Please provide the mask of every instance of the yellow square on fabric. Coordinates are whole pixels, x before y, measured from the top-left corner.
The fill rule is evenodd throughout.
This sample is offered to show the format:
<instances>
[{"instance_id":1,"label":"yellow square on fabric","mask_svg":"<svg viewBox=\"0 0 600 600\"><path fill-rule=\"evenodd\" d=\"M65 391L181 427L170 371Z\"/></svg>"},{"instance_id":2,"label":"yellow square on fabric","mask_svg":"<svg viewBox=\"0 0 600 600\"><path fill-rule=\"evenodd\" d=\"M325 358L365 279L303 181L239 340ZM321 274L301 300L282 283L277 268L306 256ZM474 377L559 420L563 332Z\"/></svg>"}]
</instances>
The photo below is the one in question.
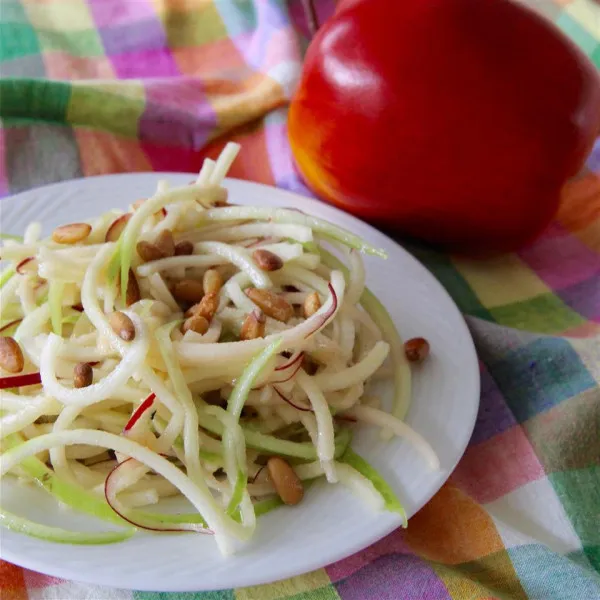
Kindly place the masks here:
<instances>
[{"instance_id":1,"label":"yellow square on fabric","mask_svg":"<svg viewBox=\"0 0 600 600\"><path fill-rule=\"evenodd\" d=\"M205 95L216 114L219 129L226 130L255 119L281 105L285 102L285 95L283 89L279 83L270 77L262 74L257 73L240 82L222 81L214 81L206 85Z\"/></svg>"},{"instance_id":2,"label":"yellow square on fabric","mask_svg":"<svg viewBox=\"0 0 600 600\"><path fill-rule=\"evenodd\" d=\"M72 31L95 30L93 18L86 3L81 0L58 0L51 3L24 2L23 6L26 11L32 27L44 31Z\"/></svg>"},{"instance_id":3,"label":"yellow square on fabric","mask_svg":"<svg viewBox=\"0 0 600 600\"><path fill-rule=\"evenodd\" d=\"M93 85L95 89L101 90L131 99L136 99L143 103L145 100L146 94L144 86L140 80L128 80L126 83L122 81L104 81L94 81Z\"/></svg>"},{"instance_id":4,"label":"yellow square on fabric","mask_svg":"<svg viewBox=\"0 0 600 600\"><path fill-rule=\"evenodd\" d=\"M597 39L600 39L600 7L594 2L590 0L574 0L566 5L564 11L575 21L590 33Z\"/></svg>"},{"instance_id":5,"label":"yellow square on fabric","mask_svg":"<svg viewBox=\"0 0 600 600\"><path fill-rule=\"evenodd\" d=\"M169 3L167 11L160 14L170 48L197 47L224 39L228 37L227 30L214 3L201 2L196 6L187 8L181 11L173 9Z\"/></svg>"},{"instance_id":6,"label":"yellow square on fabric","mask_svg":"<svg viewBox=\"0 0 600 600\"><path fill-rule=\"evenodd\" d=\"M453 258L454 265L472 288L485 308L491 308L520 302L527 299L551 292L547 285L515 255L504 255L497 258L479 261Z\"/></svg>"},{"instance_id":7,"label":"yellow square on fabric","mask_svg":"<svg viewBox=\"0 0 600 600\"><path fill-rule=\"evenodd\" d=\"M276 600L305 593L325 587L329 585L331 581L324 569L319 570L300 576L266 585L248 587L236 590L235 595L236 600Z\"/></svg>"},{"instance_id":8,"label":"yellow square on fabric","mask_svg":"<svg viewBox=\"0 0 600 600\"><path fill-rule=\"evenodd\" d=\"M189 12L196 10L202 7L213 3L214 0L149 0L154 6L158 14L160 14L168 11Z\"/></svg>"},{"instance_id":9,"label":"yellow square on fabric","mask_svg":"<svg viewBox=\"0 0 600 600\"><path fill-rule=\"evenodd\" d=\"M138 124L145 107L145 98L137 94L136 87L141 84L125 86L123 92L117 87L112 91L108 91L111 85L97 86L81 84L73 86L67 113L67 119L71 124L79 126L92 126L96 129L110 131L127 137L136 138L138 134Z\"/></svg>"}]
</instances>

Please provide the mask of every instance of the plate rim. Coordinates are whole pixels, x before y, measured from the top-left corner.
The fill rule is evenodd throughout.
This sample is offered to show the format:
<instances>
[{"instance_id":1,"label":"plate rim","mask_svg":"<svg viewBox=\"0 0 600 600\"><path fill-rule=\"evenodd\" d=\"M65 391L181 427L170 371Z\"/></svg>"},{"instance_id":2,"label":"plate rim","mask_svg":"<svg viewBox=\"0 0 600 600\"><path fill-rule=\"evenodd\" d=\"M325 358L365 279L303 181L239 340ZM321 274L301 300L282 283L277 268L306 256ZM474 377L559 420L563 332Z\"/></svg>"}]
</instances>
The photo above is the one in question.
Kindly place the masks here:
<instances>
[{"instance_id":1,"label":"plate rim","mask_svg":"<svg viewBox=\"0 0 600 600\"><path fill-rule=\"evenodd\" d=\"M434 484L419 501L411 518L422 509L448 480L466 451L475 426L480 403L481 381L478 358L474 341L464 316L446 289L427 267L394 239L372 225L337 207L300 193L257 182L228 177L224 185L230 184L267 189L269 194L275 192L310 204L314 203L349 221L350 227L343 225L351 231L356 227L367 227L371 233L381 236L408 260L416 263L430 282L445 299L460 318L457 322L468 344L465 350L470 356L468 366L473 369L472 392L475 397L468 421L469 425L464 430L464 441L459 445L456 458L447 469L447 474ZM245 587L272 583L311 572L347 558L379 541L400 527L399 517L380 529L375 528L372 535L359 537L359 541L345 547L344 551L334 552L335 556L324 562L322 558L305 561L300 569L291 567L279 569L280 574L273 578L250 577L230 587L196 587L170 585L157 589L156 584L145 587L110 586L103 583L93 576L93 568L79 573L74 577L68 566L47 569L44 563L7 549L0 542L0 558L18 566L36 571L53 577L116 589L162 592L197 592ZM92 184L99 180L132 179L138 177L154 179L195 176L192 172L135 172L108 174L75 178L36 187L0 198L0 211L9 202L29 201L26 197L78 184ZM40 543L49 544L39 539Z\"/></svg>"}]
</instances>

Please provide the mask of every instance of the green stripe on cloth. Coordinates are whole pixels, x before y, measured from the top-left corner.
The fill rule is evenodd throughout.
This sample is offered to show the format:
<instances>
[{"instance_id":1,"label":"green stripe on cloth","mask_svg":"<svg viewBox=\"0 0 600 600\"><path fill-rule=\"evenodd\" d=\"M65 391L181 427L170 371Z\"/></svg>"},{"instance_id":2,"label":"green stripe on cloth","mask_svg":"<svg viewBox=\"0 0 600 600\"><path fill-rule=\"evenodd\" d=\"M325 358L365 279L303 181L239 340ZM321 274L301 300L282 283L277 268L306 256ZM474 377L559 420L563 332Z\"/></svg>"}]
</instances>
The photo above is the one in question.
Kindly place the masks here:
<instances>
[{"instance_id":1,"label":"green stripe on cloth","mask_svg":"<svg viewBox=\"0 0 600 600\"><path fill-rule=\"evenodd\" d=\"M562 333L585 323L585 319L572 310L555 295L550 293L537 296L533 298L489 309L492 319L499 324L504 326L546 334Z\"/></svg>"},{"instance_id":2,"label":"green stripe on cloth","mask_svg":"<svg viewBox=\"0 0 600 600\"><path fill-rule=\"evenodd\" d=\"M133 592L133 600L193 600L196 598L204 600L235 600L235 595L233 590L224 590L220 591L204 592L200 594L193 593L174 593L152 592L147 592L137 591Z\"/></svg>"},{"instance_id":3,"label":"green stripe on cloth","mask_svg":"<svg viewBox=\"0 0 600 600\"><path fill-rule=\"evenodd\" d=\"M28 79L0 80L0 118L12 117L54 122L65 122L68 104L71 97L72 86L67 83Z\"/></svg>"},{"instance_id":4,"label":"green stripe on cloth","mask_svg":"<svg viewBox=\"0 0 600 600\"><path fill-rule=\"evenodd\" d=\"M10 59L33 54L37 54L41 51L39 42L35 31L30 25L23 23L6 23L0 22L0 55L4 59Z\"/></svg>"},{"instance_id":5,"label":"green stripe on cloth","mask_svg":"<svg viewBox=\"0 0 600 600\"><path fill-rule=\"evenodd\" d=\"M550 474L549 478L574 528L581 540L585 554L596 570L600 572L600 554L597 550L600 546L600 467L594 465L593 467ZM598 430L600 433L600 422Z\"/></svg>"},{"instance_id":6,"label":"green stripe on cloth","mask_svg":"<svg viewBox=\"0 0 600 600\"><path fill-rule=\"evenodd\" d=\"M600 68L600 45L596 47L596 48L592 54L591 57L594 63L597 68Z\"/></svg>"}]
</instances>

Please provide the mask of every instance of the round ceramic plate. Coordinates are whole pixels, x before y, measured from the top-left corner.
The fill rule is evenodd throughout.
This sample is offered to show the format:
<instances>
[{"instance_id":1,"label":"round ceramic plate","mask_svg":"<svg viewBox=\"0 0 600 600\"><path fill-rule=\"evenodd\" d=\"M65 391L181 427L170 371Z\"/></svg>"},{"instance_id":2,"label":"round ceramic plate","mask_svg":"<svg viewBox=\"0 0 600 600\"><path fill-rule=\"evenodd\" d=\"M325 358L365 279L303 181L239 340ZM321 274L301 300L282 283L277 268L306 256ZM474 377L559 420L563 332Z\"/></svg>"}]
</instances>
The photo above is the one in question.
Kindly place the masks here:
<instances>
[{"instance_id":1,"label":"round ceramic plate","mask_svg":"<svg viewBox=\"0 0 600 600\"><path fill-rule=\"evenodd\" d=\"M254 538L235 556L222 558L210 536L140 532L126 542L104 546L78 546L53 544L2 529L0 552L3 559L30 569L58 577L123 588L157 591L192 591L231 588L271 582L317 569L365 548L401 525L397 514L375 513L341 486L323 482L312 486L300 506L280 509L260 518ZM227 180L231 202L251 205L292 206L347 228L388 253L388 260L366 257L367 284L389 310L404 339L421 335L431 341L432 353L427 363L414 371L414 390L407 422L429 440L441 460L441 470L433 473L416 450L403 440L381 441L377 431L370 428L357 431L352 446L380 471L401 498L409 517L419 510L445 482L463 453L472 432L479 403L479 368L471 337L459 311L434 277L400 246L370 226L326 204L274 188L237 180ZM115 207L124 208L137 199L152 195L159 179L168 179L172 185L188 184L191 174L125 174L70 181L26 192L0 201L2 232L20 234L31 221L41 221L47 234L57 225L89 218ZM2 507L37 521L74 530L106 530L108 525L61 507L46 493L6 477L1 486Z\"/></svg>"}]
</instances>

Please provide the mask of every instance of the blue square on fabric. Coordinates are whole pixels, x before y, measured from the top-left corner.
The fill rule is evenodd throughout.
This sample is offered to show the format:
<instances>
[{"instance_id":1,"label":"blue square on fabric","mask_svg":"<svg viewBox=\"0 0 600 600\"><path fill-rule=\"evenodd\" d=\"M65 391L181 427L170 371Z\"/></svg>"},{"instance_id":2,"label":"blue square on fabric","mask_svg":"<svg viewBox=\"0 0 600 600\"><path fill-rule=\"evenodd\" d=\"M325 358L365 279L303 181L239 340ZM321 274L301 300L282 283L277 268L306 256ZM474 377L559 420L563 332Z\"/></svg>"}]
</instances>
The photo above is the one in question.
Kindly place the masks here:
<instances>
[{"instance_id":1,"label":"blue square on fabric","mask_svg":"<svg viewBox=\"0 0 600 600\"><path fill-rule=\"evenodd\" d=\"M576 352L566 340L555 337L541 337L519 348L511 350L496 359L492 356L487 357L487 365L506 401L519 423L547 410L567 399L595 386L595 382Z\"/></svg>"},{"instance_id":2,"label":"blue square on fabric","mask_svg":"<svg viewBox=\"0 0 600 600\"><path fill-rule=\"evenodd\" d=\"M488 369L483 366L481 373L481 399L476 422L472 436L470 441L470 445L475 445L488 440L494 436L510 429L516 425L516 420L503 395Z\"/></svg>"},{"instance_id":3,"label":"blue square on fabric","mask_svg":"<svg viewBox=\"0 0 600 600\"><path fill-rule=\"evenodd\" d=\"M531 544L508 549L509 555L522 586L529 598L536 599L565 598L593 600L600 597L600 584L596 573L591 568L585 568L580 561L574 561L567 557L554 552L547 547L539 544Z\"/></svg>"}]
</instances>

